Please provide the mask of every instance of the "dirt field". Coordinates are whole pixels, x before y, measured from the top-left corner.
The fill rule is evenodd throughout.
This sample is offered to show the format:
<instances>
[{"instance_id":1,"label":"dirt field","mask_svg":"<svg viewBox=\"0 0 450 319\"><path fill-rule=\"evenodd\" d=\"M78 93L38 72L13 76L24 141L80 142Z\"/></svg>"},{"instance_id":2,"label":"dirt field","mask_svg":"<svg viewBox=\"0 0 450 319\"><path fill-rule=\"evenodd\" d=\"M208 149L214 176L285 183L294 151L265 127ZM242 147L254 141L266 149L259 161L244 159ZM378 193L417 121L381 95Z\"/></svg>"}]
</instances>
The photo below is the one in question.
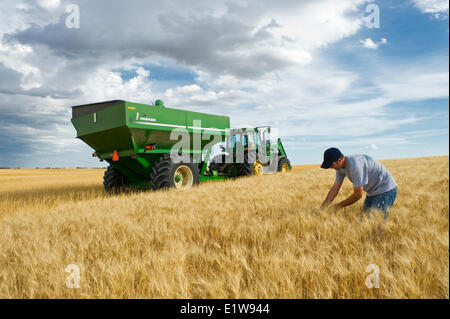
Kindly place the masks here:
<instances>
[{"instance_id":1,"label":"dirt field","mask_svg":"<svg viewBox=\"0 0 450 319\"><path fill-rule=\"evenodd\" d=\"M362 200L351 207L337 212L317 210L334 180L334 171L320 169L318 165L296 166L291 173L244 178L234 181L204 183L188 191L142 192L111 197L104 194L102 183L103 170L0 170L0 297L5 298L449 298L449 156L382 161L397 181L399 188L397 200L385 225L380 217L368 217L361 215ZM66 266L76 264L80 270L80 288L68 288ZM371 263L379 268L379 288L367 288L366 278L375 274L365 270ZM351 193L351 184L347 179L337 200L341 200ZM379 232L379 225L384 228L383 238Z\"/></svg>"}]
</instances>

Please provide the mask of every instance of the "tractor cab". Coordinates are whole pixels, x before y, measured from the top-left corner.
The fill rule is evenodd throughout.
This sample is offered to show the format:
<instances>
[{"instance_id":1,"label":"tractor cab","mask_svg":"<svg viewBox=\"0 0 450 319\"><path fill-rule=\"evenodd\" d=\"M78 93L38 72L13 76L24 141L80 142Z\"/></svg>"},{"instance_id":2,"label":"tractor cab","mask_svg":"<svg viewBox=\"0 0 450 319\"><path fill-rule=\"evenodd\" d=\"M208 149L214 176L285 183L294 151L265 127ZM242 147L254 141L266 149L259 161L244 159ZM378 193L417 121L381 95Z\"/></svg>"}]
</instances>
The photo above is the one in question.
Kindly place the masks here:
<instances>
[{"instance_id":1,"label":"tractor cab","mask_svg":"<svg viewBox=\"0 0 450 319\"><path fill-rule=\"evenodd\" d=\"M272 154L277 151L278 140L271 140L271 129L268 125L264 127L232 129L231 128L229 136L227 136L224 151L231 153L236 153L236 151L246 151L253 150L261 152L260 154L264 154L268 157Z\"/></svg>"}]
</instances>

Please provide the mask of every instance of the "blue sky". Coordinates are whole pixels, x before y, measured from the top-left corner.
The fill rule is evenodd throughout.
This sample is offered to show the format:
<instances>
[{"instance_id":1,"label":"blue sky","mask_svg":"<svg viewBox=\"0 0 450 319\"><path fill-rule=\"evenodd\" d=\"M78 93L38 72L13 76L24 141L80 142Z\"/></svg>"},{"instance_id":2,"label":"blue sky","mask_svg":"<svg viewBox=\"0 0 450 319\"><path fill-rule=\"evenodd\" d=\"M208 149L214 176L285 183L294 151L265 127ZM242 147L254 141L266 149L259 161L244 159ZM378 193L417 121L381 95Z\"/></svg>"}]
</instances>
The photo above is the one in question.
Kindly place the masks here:
<instances>
[{"instance_id":1,"label":"blue sky","mask_svg":"<svg viewBox=\"0 0 450 319\"><path fill-rule=\"evenodd\" d=\"M449 43L448 2L439 0L374 1L355 0L283 1L277 2L227 1L193 2L171 1L156 3L136 0L126 7L119 1L69 1L80 7L80 29L69 29L65 24L68 1L52 0L28 1L12 1L6 0L0 19L0 167L54 167L105 166L91 157L93 150L75 138L76 134L70 122L70 106L114 99L122 99L149 104L156 99L163 99L169 107L231 116L232 127L271 125L277 127L291 161L295 164L320 163L325 148L337 146L346 154L367 153L379 159L441 155L448 155L449 129L448 71ZM374 3L380 7L380 28L367 28L365 7Z\"/></svg>"}]
</instances>

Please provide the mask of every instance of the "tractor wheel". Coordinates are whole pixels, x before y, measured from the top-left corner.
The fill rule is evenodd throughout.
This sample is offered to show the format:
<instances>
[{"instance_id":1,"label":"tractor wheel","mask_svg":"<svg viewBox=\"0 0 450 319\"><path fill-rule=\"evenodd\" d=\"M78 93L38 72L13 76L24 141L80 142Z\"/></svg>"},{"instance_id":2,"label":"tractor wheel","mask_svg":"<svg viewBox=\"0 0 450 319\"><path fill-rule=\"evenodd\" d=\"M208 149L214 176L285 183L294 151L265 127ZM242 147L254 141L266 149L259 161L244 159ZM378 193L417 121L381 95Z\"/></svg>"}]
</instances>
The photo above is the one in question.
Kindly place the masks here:
<instances>
[{"instance_id":1,"label":"tractor wheel","mask_svg":"<svg viewBox=\"0 0 450 319\"><path fill-rule=\"evenodd\" d=\"M103 183L106 192L110 194L116 194L124 191L125 187L127 184L127 178L118 170L115 167L109 166L105 172L104 174Z\"/></svg>"},{"instance_id":2,"label":"tractor wheel","mask_svg":"<svg viewBox=\"0 0 450 319\"><path fill-rule=\"evenodd\" d=\"M278 164L278 172L289 172L292 168L292 167L289 160L285 157L283 157L279 159Z\"/></svg>"},{"instance_id":3,"label":"tractor wheel","mask_svg":"<svg viewBox=\"0 0 450 319\"><path fill-rule=\"evenodd\" d=\"M256 154L252 153L246 153L244 159L244 163L240 164L239 171L239 176L261 175L265 174L264 173L264 168L260 161L256 160Z\"/></svg>"},{"instance_id":4,"label":"tractor wheel","mask_svg":"<svg viewBox=\"0 0 450 319\"><path fill-rule=\"evenodd\" d=\"M198 166L191 161L189 157L182 159L180 155L181 162L176 163L172 161L169 153L161 157L161 158L153 167L151 175L151 183L153 190L156 190L173 187L179 189L186 189L198 184L200 177Z\"/></svg>"}]
</instances>

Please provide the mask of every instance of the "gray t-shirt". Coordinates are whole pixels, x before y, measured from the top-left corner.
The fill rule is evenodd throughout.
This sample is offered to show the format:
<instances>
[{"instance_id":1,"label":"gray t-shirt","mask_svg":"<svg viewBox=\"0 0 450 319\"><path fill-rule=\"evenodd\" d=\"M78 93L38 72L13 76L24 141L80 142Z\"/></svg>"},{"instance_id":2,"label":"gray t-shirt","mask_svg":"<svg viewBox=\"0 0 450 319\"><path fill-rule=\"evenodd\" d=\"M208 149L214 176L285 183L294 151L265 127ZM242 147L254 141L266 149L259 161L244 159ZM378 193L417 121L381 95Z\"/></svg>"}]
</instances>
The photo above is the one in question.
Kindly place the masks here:
<instances>
[{"instance_id":1,"label":"gray t-shirt","mask_svg":"<svg viewBox=\"0 0 450 319\"><path fill-rule=\"evenodd\" d=\"M394 189L397 185L394 179L384 166L368 155L350 155L346 157L346 164L345 168L336 171L336 181L341 182L345 179L346 175L355 187L363 186L364 191L370 196L381 194Z\"/></svg>"}]
</instances>

